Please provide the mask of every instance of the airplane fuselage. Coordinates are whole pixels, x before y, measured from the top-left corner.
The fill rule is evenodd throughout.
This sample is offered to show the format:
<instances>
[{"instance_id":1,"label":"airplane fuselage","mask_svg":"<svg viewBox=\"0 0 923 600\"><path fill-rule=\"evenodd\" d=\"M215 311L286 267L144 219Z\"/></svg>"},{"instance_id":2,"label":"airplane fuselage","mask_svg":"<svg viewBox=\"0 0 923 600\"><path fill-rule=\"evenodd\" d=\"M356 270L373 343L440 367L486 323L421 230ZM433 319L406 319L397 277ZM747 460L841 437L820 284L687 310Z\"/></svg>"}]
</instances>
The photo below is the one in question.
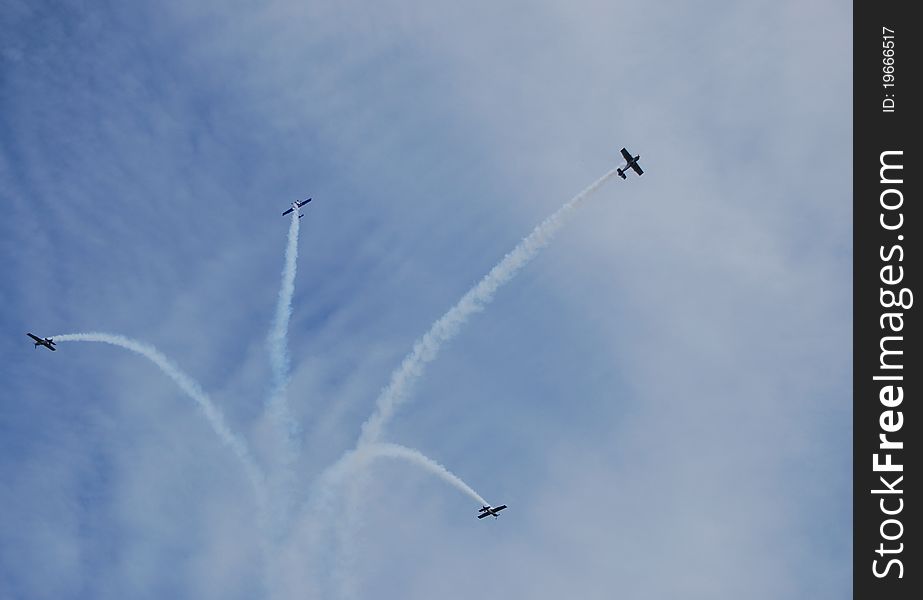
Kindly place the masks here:
<instances>
[{"instance_id":1,"label":"airplane fuselage","mask_svg":"<svg viewBox=\"0 0 923 600\"><path fill-rule=\"evenodd\" d=\"M28 337L30 337L34 342L34 349L41 345L52 351L55 351L54 342L52 338L40 338L31 333L27 333Z\"/></svg>"},{"instance_id":2,"label":"airplane fuselage","mask_svg":"<svg viewBox=\"0 0 923 600\"><path fill-rule=\"evenodd\" d=\"M630 169L634 170L639 176L643 174L643 171L638 163L641 155L633 156L623 147L621 151L622 156L626 161L625 167L617 169L618 175L624 179L627 179L626 172Z\"/></svg>"},{"instance_id":3,"label":"airplane fuselage","mask_svg":"<svg viewBox=\"0 0 923 600\"><path fill-rule=\"evenodd\" d=\"M479 510L478 519L480 519L489 516L494 516L494 518L497 518L500 511L505 509L508 507L505 505L501 505L496 507L487 506L483 506Z\"/></svg>"},{"instance_id":4,"label":"airplane fuselage","mask_svg":"<svg viewBox=\"0 0 923 600\"><path fill-rule=\"evenodd\" d=\"M309 198L304 201L295 201L291 203L291 208L286 210L281 214L284 216L290 213L294 212L297 214L298 218L302 218L304 215L300 213L300 208L312 200Z\"/></svg>"},{"instance_id":5,"label":"airplane fuselage","mask_svg":"<svg viewBox=\"0 0 923 600\"><path fill-rule=\"evenodd\" d=\"M625 173L630 169L634 168L637 173L638 167L638 162L641 156L639 155L629 159L624 167L617 170L619 175L624 179L628 179L627 178Z\"/></svg>"}]
</instances>

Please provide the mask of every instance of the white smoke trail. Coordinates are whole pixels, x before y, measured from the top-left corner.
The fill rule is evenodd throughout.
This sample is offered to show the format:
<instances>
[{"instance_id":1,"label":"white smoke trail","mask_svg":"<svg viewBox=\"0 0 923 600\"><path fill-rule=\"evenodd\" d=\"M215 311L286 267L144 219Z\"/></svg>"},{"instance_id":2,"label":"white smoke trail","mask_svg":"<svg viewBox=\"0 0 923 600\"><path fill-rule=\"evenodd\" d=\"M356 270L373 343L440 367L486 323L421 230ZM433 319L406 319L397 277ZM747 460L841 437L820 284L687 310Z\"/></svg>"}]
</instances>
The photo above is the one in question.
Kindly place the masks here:
<instances>
[{"instance_id":1,"label":"white smoke trail","mask_svg":"<svg viewBox=\"0 0 923 600\"><path fill-rule=\"evenodd\" d=\"M490 504L469 485L443 465L415 449L392 443L374 442L365 445L352 454L349 463L339 476L345 479L339 483L346 488L340 505L345 509L344 514L335 520L335 551L336 559L331 566L330 574L336 593L336 597L346 599L359 598L357 582L354 576L357 560L353 543L362 527L360 513L367 482L366 476L344 478L351 473L367 473L363 467L376 460L382 458L402 460L435 476L469 497L481 506Z\"/></svg>"},{"instance_id":2,"label":"white smoke trail","mask_svg":"<svg viewBox=\"0 0 923 600\"><path fill-rule=\"evenodd\" d=\"M262 504L265 500L262 472L253 459L246 443L229 428L222 414L197 382L182 371L169 359L153 346L114 334L91 332L56 335L51 337L57 342L95 342L115 345L139 354L155 364L180 387L180 389L196 402L214 431L223 443L231 449L240 462L247 477L255 491L258 503Z\"/></svg>"},{"instance_id":3,"label":"white smoke trail","mask_svg":"<svg viewBox=\"0 0 923 600\"><path fill-rule=\"evenodd\" d=\"M413 383L422 375L425 365L435 359L442 345L456 335L461 327L472 314L481 310L491 302L497 289L510 280L550 242L574 209L617 172L614 168L574 197L541 223L495 266L450 309L432 325L428 331L414 343L413 349L403 360L399 368L392 372L389 384L377 398L375 412L364 422L357 446L376 441L400 404L404 402Z\"/></svg>"},{"instance_id":4,"label":"white smoke trail","mask_svg":"<svg viewBox=\"0 0 923 600\"><path fill-rule=\"evenodd\" d=\"M299 427L291 413L287 395L291 367L287 344L288 329L292 313L292 300L294 293L297 268L298 240L300 224L299 211L294 209L289 227L281 283L275 312L267 338L271 376L269 395L266 407L271 421L278 432L278 438L274 440L280 455L279 468L270 472L269 479L274 505L272 511L271 535L276 539L283 535L290 515L292 498L296 480L295 466L299 451Z\"/></svg>"},{"instance_id":5,"label":"white smoke trail","mask_svg":"<svg viewBox=\"0 0 923 600\"><path fill-rule=\"evenodd\" d=\"M283 587L287 590L317 588L315 596L347 598L356 596L355 561L352 542L361 524L360 513L369 471L365 468L378 459L401 460L437 477L480 505L487 504L486 500L458 476L436 461L411 448L391 443L372 443L350 451L332 468L324 471L314 486L307 504L291 526L291 534L285 539L286 545L277 555L280 572L279 580L290 579Z\"/></svg>"},{"instance_id":6,"label":"white smoke trail","mask_svg":"<svg viewBox=\"0 0 923 600\"><path fill-rule=\"evenodd\" d=\"M389 458L402 460L422 468L470 497L477 503L486 504L486 500L469 485L443 465L437 461L428 457L416 449L394 443L384 442L369 443L353 455L353 460L357 463L368 463L380 458Z\"/></svg>"},{"instance_id":7,"label":"white smoke trail","mask_svg":"<svg viewBox=\"0 0 923 600\"><path fill-rule=\"evenodd\" d=\"M421 468L438 477L481 504L487 504L485 499L459 477L450 471L443 465L415 449L397 444L384 442L370 442L347 452L335 463L328 468L321 474L315 487L316 493L307 513L323 510L324 505L333 506L336 490L342 486L352 474L360 470L369 463L378 458L391 458L403 460Z\"/></svg>"},{"instance_id":8,"label":"white smoke trail","mask_svg":"<svg viewBox=\"0 0 923 600\"><path fill-rule=\"evenodd\" d=\"M333 527L335 536L333 551L334 561L325 570L332 580L337 591L336 596L342 598L356 597L355 580L349 575L355 570L351 567L355 563L351 543L360 527L358 511L361 503L362 491L369 481L364 477L355 477L355 473L365 473L365 467L377 459L386 458L402 460L435 476L482 505L490 504L469 485L441 464L415 449L392 443L372 442L347 452L335 465L324 472L314 489L315 493L305 513L312 519L316 527ZM313 544L321 544L323 537L315 530ZM331 554L331 548L325 545L323 554L329 559ZM334 510L344 514L333 516Z\"/></svg>"},{"instance_id":9,"label":"white smoke trail","mask_svg":"<svg viewBox=\"0 0 923 600\"><path fill-rule=\"evenodd\" d=\"M363 424L355 447L345 453L320 474L314 492L314 499L322 505L331 504L341 481L365 464L365 451L372 446L384 455L398 455L397 451L377 442L398 407L405 401L413 383L423 374L426 364L435 359L442 345L453 338L471 315L481 310L492 301L494 295L501 286L510 280L544 248L548 245L573 211L596 190L617 173L616 168L606 173L566 203L536 227L451 308L431 326L429 330L415 342L412 350L391 375L389 383L376 400L376 410ZM348 545L354 533L355 524L347 524L338 531L341 546ZM427 460L416 460L414 464L432 470L434 466ZM471 489L471 495L483 504L489 504ZM401 453L401 457L410 459L411 454Z\"/></svg>"},{"instance_id":10,"label":"white smoke trail","mask_svg":"<svg viewBox=\"0 0 923 600\"><path fill-rule=\"evenodd\" d=\"M220 411L196 381L182 371L179 367L153 346L120 335L96 332L55 335L51 338L56 342L94 342L110 344L132 351L148 359L156 365L180 387L199 406L213 430L224 444L230 448L239 461L254 491L259 527L265 533L268 529L267 503L268 497L265 485L265 478L261 470L253 458L245 441L231 430ZM272 564L270 547L265 534L260 539L259 544L264 568ZM269 589L270 581L265 578L269 575L264 573L263 588Z\"/></svg>"},{"instance_id":11,"label":"white smoke trail","mask_svg":"<svg viewBox=\"0 0 923 600\"><path fill-rule=\"evenodd\" d=\"M450 471L446 467L415 449L392 443L371 443L363 449L368 460L379 458L391 458L403 460L430 472L467 495L482 505L488 505L487 501L459 477Z\"/></svg>"},{"instance_id":12,"label":"white smoke trail","mask_svg":"<svg viewBox=\"0 0 923 600\"><path fill-rule=\"evenodd\" d=\"M297 432L287 404L286 391L290 373L290 360L287 348L287 334L292 311L292 301L297 265L299 226L299 210L293 211L288 234L282 278L275 314L268 337L268 344L272 378L269 408L286 428L285 434L289 439Z\"/></svg>"}]
</instances>

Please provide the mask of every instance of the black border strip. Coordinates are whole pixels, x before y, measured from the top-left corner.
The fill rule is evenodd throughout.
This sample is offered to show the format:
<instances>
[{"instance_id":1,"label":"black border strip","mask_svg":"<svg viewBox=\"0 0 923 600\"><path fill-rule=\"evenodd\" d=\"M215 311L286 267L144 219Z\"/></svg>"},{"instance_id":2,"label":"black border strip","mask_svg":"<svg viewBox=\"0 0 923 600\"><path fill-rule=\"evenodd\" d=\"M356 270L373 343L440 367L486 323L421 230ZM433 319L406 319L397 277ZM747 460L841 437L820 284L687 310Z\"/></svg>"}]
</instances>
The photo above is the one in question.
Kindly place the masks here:
<instances>
[{"instance_id":1,"label":"black border strip","mask_svg":"<svg viewBox=\"0 0 923 600\"><path fill-rule=\"evenodd\" d=\"M923 363L914 348L920 336L917 302L923 302L923 292L917 284L920 280L919 243L919 155L915 150L911 120L921 108L915 80L920 68L916 56L922 27L910 17L911 2L856 0L853 6L853 94L854 100L853 191L853 310L853 393L853 585L855 598L888 600L918 598L910 589L920 590L920 537L919 532L920 497L909 491L919 488L920 473L908 455L921 446L919 405Z\"/></svg>"}]
</instances>

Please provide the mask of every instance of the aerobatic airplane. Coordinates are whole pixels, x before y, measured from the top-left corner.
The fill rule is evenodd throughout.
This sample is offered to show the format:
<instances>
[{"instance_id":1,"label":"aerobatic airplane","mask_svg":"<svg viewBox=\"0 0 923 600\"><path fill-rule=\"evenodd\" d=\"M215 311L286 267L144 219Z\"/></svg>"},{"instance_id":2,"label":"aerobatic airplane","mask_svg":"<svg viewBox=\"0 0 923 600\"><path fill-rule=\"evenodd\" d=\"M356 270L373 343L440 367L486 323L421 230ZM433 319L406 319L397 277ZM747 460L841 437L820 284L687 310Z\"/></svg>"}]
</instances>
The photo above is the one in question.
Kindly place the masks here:
<instances>
[{"instance_id":1,"label":"aerobatic airplane","mask_svg":"<svg viewBox=\"0 0 923 600\"><path fill-rule=\"evenodd\" d=\"M640 155L634 157L623 147L620 152L627 162L624 168L617 169L618 174L624 179L628 179L624 172L631 168L640 176L644 173L637 162L640 158Z\"/></svg>"},{"instance_id":2,"label":"aerobatic airplane","mask_svg":"<svg viewBox=\"0 0 923 600\"><path fill-rule=\"evenodd\" d=\"M480 513L477 518L481 519L488 516L494 516L494 518L497 518L497 513L508 507L505 505L501 505L497 507L493 507L489 506L483 506L478 512Z\"/></svg>"},{"instance_id":3,"label":"aerobatic airplane","mask_svg":"<svg viewBox=\"0 0 923 600\"><path fill-rule=\"evenodd\" d=\"M34 340L34 349L41 345L47 348L52 351L56 351L52 338L40 338L36 336L31 333L27 333L28 336Z\"/></svg>"},{"instance_id":4,"label":"aerobatic airplane","mask_svg":"<svg viewBox=\"0 0 923 600\"><path fill-rule=\"evenodd\" d=\"M310 202L313 198L309 198L301 202L297 201L292 202L291 206L292 207L282 213L282 217L296 210L298 210L303 206ZM304 215L299 212L298 218L302 218Z\"/></svg>"}]
</instances>

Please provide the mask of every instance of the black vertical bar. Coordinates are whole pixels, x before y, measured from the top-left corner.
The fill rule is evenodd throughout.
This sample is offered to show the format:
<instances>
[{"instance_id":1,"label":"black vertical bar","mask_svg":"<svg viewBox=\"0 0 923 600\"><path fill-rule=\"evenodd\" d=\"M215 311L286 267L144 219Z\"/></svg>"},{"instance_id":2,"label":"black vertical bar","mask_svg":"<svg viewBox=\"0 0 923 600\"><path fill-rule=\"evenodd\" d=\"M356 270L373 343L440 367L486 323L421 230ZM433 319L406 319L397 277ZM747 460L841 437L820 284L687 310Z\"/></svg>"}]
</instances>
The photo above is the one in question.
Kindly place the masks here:
<instances>
[{"instance_id":1,"label":"black vertical bar","mask_svg":"<svg viewBox=\"0 0 923 600\"><path fill-rule=\"evenodd\" d=\"M919 154L913 147L916 132L912 128L915 114L922 109L916 83L920 68L916 53L923 28L911 16L912 2L856 0L854 4L853 86L854 90L853 205L854 210L853 365L854 386L853 581L855 598L896 600L919 598L921 578L919 519L920 497L909 490L919 488L920 473L908 455L923 445L920 433L921 367L920 355L912 349L920 335L915 294L920 280L919 243Z\"/></svg>"}]
</instances>

